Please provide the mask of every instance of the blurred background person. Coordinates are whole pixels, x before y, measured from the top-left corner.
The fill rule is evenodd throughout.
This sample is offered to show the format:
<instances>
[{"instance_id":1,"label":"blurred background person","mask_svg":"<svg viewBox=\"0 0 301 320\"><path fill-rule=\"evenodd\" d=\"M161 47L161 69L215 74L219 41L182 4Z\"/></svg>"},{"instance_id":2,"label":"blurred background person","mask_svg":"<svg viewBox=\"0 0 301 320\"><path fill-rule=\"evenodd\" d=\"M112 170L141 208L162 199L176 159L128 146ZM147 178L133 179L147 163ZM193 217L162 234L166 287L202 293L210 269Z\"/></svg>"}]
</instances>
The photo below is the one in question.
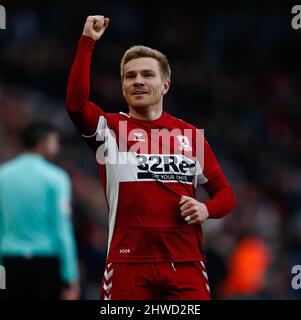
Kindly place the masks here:
<instances>
[{"instance_id":1,"label":"blurred background person","mask_svg":"<svg viewBox=\"0 0 301 320\"><path fill-rule=\"evenodd\" d=\"M48 161L56 156L59 151L59 131L52 125L45 122L34 122L24 128L21 133L21 137L25 150L22 154L0 166L0 255L3 264L6 269L6 278L8 299L77 299L79 295L77 255L70 210L71 192L70 179L65 171Z\"/></svg>"}]
</instances>

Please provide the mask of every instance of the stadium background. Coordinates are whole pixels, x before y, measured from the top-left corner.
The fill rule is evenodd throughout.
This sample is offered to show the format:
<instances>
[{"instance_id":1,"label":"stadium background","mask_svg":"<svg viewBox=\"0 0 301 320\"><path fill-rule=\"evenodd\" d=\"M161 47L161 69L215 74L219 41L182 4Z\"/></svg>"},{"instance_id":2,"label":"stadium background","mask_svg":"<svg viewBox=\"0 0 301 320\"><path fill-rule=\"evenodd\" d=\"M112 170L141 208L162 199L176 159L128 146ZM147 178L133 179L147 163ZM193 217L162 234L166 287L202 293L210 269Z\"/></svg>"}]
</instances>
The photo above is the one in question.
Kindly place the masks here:
<instances>
[{"instance_id":1,"label":"stadium background","mask_svg":"<svg viewBox=\"0 0 301 320\"><path fill-rule=\"evenodd\" d=\"M219 221L207 221L204 227L209 276L215 299L291 299L300 297L300 291L291 289L292 265L301 264L301 169L301 136L300 79L301 32L291 28L291 7L285 1L205 3L198 9L188 1L181 5L170 2L98 1L54 1L49 2L12 1L0 2L6 7L7 29L0 32L0 164L10 159L21 151L18 135L20 128L33 119L47 119L58 125L63 134L61 154L56 162L70 173L73 185L73 217L78 248L81 277L82 299L97 299L106 254L107 240L107 209L93 154L77 133L66 113L64 103L67 78L86 17L91 14L102 14L111 18L110 27L95 48L92 65L91 99L109 112L128 111L120 91L119 62L124 51L133 44L143 44L159 49L168 55L172 70L172 87L165 101L165 110L205 130L206 135L237 195L238 207L232 214ZM205 197L200 191L199 198Z\"/></svg>"}]
</instances>

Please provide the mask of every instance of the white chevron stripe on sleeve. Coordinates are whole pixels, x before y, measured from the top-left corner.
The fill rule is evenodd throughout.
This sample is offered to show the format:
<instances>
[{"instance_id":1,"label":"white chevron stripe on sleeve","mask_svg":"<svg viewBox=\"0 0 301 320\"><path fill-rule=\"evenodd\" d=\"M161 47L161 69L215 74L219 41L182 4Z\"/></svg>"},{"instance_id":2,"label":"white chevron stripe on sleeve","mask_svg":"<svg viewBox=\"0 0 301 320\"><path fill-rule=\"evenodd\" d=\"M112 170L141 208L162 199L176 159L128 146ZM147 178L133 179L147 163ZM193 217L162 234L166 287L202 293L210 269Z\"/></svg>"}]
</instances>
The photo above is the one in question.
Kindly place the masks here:
<instances>
[{"instance_id":1,"label":"white chevron stripe on sleeve","mask_svg":"<svg viewBox=\"0 0 301 320\"><path fill-rule=\"evenodd\" d=\"M206 279L208 280L208 276L206 272L202 271L203 274Z\"/></svg>"},{"instance_id":2,"label":"white chevron stripe on sleeve","mask_svg":"<svg viewBox=\"0 0 301 320\"><path fill-rule=\"evenodd\" d=\"M111 277L113 273L113 268L111 271L107 272L107 270L105 270L104 275L106 280L108 281Z\"/></svg>"},{"instance_id":3,"label":"white chevron stripe on sleeve","mask_svg":"<svg viewBox=\"0 0 301 320\"><path fill-rule=\"evenodd\" d=\"M103 285L103 289L108 293L112 288L112 282L107 285L106 284L105 282Z\"/></svg>"}]
</instances>

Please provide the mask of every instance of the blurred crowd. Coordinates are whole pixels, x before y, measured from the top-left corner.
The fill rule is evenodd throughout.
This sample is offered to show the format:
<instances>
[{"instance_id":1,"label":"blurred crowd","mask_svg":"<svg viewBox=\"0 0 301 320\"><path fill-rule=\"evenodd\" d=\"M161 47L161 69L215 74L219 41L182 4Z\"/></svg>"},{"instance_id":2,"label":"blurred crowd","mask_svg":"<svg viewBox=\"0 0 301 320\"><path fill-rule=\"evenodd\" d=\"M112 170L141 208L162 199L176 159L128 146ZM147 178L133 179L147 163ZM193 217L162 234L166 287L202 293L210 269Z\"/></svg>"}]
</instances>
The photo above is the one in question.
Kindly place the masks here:
<instances>
[{"instance_id":1,"label":"blurred crowd","mask_svg":"<svg viewBox=\"0 0 301 320\"><path fill-rule=\"evenodd\" d=\"M100 282L103 274L107 247L107 206L98 176L95 156L76 131L65 110L64 103L67 78L86 17L91 14L103 14L111 19L109 28L94 50L91 77L91 100L110 112L128 112L120 88L119 63L125 50L135 44L143 44L160 50L168 56L172 70L172 86L165 100L165 110L173 115L202 128L237 196L238 206L234 212L219 221L207 221L204 225L208 272L214 297L218 299L299 299L301 291L291 289L292 265L301 264L301 109L299 104L301 96L301 64L297 64L301 51L301 31L292 30L290 7L272 1L265 4L208 4L197 10L188 3L184 6L150 2L142 5L131 1L124 2L76 1L29 4L21 1L9 1L5 6L7 13L7 30L0 30L0 164L22 152L18 136L20 129L33 119L48 119L59 127L63 136L61 153L56 162L70 173L73 185L73 217L77 241L81 277L82 299L97 299ZM207 196L199 190L199 200Z\"/></svg>"}]
</instances>

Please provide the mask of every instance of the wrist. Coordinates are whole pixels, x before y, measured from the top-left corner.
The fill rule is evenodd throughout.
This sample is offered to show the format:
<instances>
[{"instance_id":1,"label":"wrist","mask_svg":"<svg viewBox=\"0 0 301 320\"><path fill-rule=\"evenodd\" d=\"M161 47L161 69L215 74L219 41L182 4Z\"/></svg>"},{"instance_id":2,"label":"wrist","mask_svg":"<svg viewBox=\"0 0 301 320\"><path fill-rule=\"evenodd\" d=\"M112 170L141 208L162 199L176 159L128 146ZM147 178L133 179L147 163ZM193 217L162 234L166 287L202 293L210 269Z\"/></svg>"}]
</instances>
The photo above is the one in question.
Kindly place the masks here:
<instances>
[{"instance_id":1,"label":"wrist","mask_svg":"<svg viewBox=\"0 0 301 320\"><path fill-rule=\"evenodd\" d=\"M208 215L207 219L213 218L212 217L212 213L211 215L212 210L211 212L212 209L210 203L210 201L206 201L208 202L203 202L203 205L206 207Z\"/></svg>"},{"instance_id":2,"label":"wrist","mask_svg":"<svg viewBox=\"0 0 301 320\"><path fill-rule=\"evenodd\" d=\"M96 41L92 38L91 37L84 34L82 34L79 40L78 47L79 48L88 49L86 50L92 51L94 48Z\"/></svg>"}]
</instances>

